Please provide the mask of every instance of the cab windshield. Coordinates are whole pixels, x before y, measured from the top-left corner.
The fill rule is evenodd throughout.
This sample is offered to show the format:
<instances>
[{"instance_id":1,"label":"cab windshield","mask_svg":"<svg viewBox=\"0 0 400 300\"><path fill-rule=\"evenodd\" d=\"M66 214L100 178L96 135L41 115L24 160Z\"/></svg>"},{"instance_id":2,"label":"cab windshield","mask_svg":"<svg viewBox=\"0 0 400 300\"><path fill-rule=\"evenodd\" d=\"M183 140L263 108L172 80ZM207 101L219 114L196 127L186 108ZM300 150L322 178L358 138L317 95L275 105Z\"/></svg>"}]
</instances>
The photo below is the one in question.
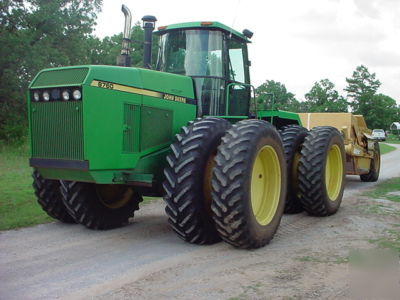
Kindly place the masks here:
<instances>
[{"instance_id":1,"label":"cab windshield","mask_svg":"<svg viewBox=\"0 0 400 300\"><path fill-rule=\"evenodd\" d=\"M162 35L160 39L157 67L159 71L191 76L208 76L223 77L222 56L222 47L223 43L222 32L218 31L196 29L190 30L176 30L168 32Z\"/></svg>"}]
</instances>

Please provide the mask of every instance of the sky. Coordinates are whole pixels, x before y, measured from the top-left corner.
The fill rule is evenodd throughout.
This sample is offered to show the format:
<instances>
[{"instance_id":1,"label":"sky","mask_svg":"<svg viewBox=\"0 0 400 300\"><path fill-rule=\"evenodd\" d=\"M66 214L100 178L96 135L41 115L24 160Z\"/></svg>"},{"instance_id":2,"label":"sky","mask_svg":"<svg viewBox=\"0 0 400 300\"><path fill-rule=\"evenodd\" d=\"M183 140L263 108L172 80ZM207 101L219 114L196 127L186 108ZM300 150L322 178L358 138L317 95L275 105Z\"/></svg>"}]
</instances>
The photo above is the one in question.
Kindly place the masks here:
<instances>
[{"instance_id":1,"label":"sky","mask_svg":"<svg viewBox=\"0 0 400 300\"><path fill-rule=\"evenodd\" d=\"M346 77L350 77L357 66L364 64L371 73L375 73L382 84L378 91L393 98L400 104L400 0L238 0L203 0L199 1L169 0L136 1L128 0L104 0L103 9L98 18L95 34L100 37L110 36L123 30L124 20L120 5L126 4L132 12L133 23L140 21L144 15L155 15L158 21L155 27L189 21L219 21L241 32L245 27L255 33L249 46L249 54L252 64L250 72L252 84L256 87L267 80L281 81L299 100L304 100L304 94L308 92L316 81L327 78L335 84L338 91L345 96Z\"/></svg>"}]
</instances>

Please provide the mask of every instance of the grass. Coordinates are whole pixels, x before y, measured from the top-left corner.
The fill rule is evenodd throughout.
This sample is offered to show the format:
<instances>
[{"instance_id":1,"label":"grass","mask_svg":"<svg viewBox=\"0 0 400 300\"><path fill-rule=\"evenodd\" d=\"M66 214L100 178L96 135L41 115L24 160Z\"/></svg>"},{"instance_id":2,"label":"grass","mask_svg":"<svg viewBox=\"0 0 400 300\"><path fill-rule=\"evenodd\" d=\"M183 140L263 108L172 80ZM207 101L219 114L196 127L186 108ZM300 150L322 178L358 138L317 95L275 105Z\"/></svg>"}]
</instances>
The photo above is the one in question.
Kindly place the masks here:
<instances>
[{"instance_id":1,"label":"grass","mask_svg":"<svg viewBox=\"0 0 400 300\"><path fill-rule=\"evenodd\" d=\"M364 195L374 199L382 199L389 200L395 202L400 202L400 194L392 194L392 192L400 192L400 177L396 177L385 181L377 185L375 189L372 191L365 192ZM376 245L381 248L389 249L396 252L400 255L400 228L400 224L392 224L393 229L386 229L382 237L375 239L370 239L369 242ZM388 215L396 217L400 216L399 210L393 207L381 204L370 206L367 212L383 215Z\"/></svg>"},{"instance_id":2,"label":"grass","mask_svg":"<svg viewBox=\"0 0 400 300\"><path fill-rule=\"evenodd\" d=\"M31 226L39 224L52 222L54 219L48 216L41 208L37 202L32 187L32 170L29 166L28 161L28 148L26 144L15 146L0 144L0 230L7 230ZM141 205L160 199L155 197L143 197L144 199Z\"/></svg>"},{"instance_id":3,"label":"grass","mask_svg":"<svg viewBox=\"0 0 400 300\"><path fill-rule=\"evenodd\" d=\"M390 206L391 205L376 204L378 205L373 205L367 206L364 212L368 214L378 215L395 217L399 217L400 215L400 210L397 209Z\"/></svg>"},{"instance_id":4,"label":"grass","mask_svg":"<svg viewBox=\"0 0 400 300\"><path fill-rule=\"evenodd\" d=\"M242 286L243 292L239 295L235 297L231 297L227 299L230 300L237 300L254 299L252 298L258 299L258 297L254 297L254 295L259 295L260 293L260 289L263 285L259 282L255 282L254 284L246 286Z\"/></svg>"},{"instance_id":5,"label":"grass","mask_svg":"<svg viewBox=\"0 0 400 300\"><path fill-rule=\"evenodd\" d=\"M37 203L33 192L32 185L31 169L28 164L28 151L26 145L16 146L0 145L0 230L5 230L35 225L36 224L51 222L53 220L43 212Z\"/></svg>"},{"instance_id":6,"label":"grass","mask_svg":"<svg viewBox=\"0 0 400 300\"><path fill-rule=\"evenodd\" d=\"M385 142L387 143L396 144L400 144L400 138L396 136L393 134L389 134L388 137L387 137Z\"/></svg>"},{"instance_id":7,"label":"grass","mask_svg":"<svg viewBox=\"0 0 400 300\"><path fill-rule=\"evenodd\" d=\"M388 153L395 150L397 149L395 147L384 143L380 143L380 149L381 155Z\"/></svg>"},{"instance_id":8,"label":"grass","mask_svg":"<svg viewBox=\"0 0 400 300\"><path fill-rule=\"evenodd\" d=\"M369 242L376 245L381 248L389 249L396 252L400 255L400 231L397 229L386 229L383 237L377 239L373 239L369 240Z\"/></svg>"},{"instance_id":9,"label":"grass","mask_svg":"<svg viewBox=\"0 0 400 300\"><path fill-rule=\"evenodd\" d=\"M313 256L304 256L296 258L296 260L303 262L307 262L324 263L329 263L338 264L347 263L348 261L348 257L344 257L333 255L333 256L324 258Z\"/></svg>"},{"instance_id":10,"label":"grass","mask_svg":"<svg viewBox=\"0 0 400 300\"><path fill-rule=\"evenodd\" d=\"M374 190L365 192L364 195L371 198L376 199L384 199L396 202L400 202L400 195L390 194L392 192L399 192L400 190L400 177L395 177L397 178L392 178L383 182L379 183Z\"/></svg>"}]
</instances>

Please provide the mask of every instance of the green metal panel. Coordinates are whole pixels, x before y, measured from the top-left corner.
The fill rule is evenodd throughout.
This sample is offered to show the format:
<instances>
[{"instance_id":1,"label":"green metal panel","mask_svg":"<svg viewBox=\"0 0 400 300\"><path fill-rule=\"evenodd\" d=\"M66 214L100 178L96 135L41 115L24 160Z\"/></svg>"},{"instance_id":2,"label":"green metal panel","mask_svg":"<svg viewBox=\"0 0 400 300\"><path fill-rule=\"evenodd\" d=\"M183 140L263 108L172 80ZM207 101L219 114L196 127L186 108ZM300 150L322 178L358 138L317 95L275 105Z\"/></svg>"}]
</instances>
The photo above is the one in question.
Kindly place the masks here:
<instances>
[{"instance_id":1,"label":"green metal panel","mask_svg":"<svg viewBox=\"0 0 400 300\"><path fill-rule=\"evenodd\" d=\"M140 127L142 132L140 140L140 148L142 151L155 146L159 145L163 145L171 142L172 138L172 126L173 112L169 110L143 106L141 112L141 123Z\"/></svg>"},{"instance_id":2,"label":"green metal panel","mask_svg":"<svg viewBox=\"0 0 400 300\"><path fill-rule=\"evenodd\" d=\"M193 81L191 77L169 73L160 72L152 70L144 69L138 69L140 73L143 88L162 92L184 97L190 98L194 99L194 94Z\"/></svg>"},{"instance_id":3,"label":"green metal panel","mask_svg":"<svg viewBox=\"0 0 400 300\"><path fill-rule=\"evenodd\" d=\"M83 83L88 73L89 69L88 67L83 67L79 68L54 69L45 70L39 73L37 77L33 80L30 87L33 88L53 86L79 85Z\"/></svg>"},{"instance_id":4,"label":"green metal panel","mask_svg":"<svg viewBox=\"0 0 400 300\"><path fill-rule=\"evenodd\" d=\"M135 154L124 149L124 144L130 141L126 140L126 127L125 121L132 122L133 126L129 125L132 140L129 140L134 143L131 147L135 150L135 144L134 140L140 132L138 126L140 118L135 116L136 109L130 112L133 114L126 119L125 113L126 105L130 105L140 107L142 101L142 96L89 86L83 86L84 102L84 144L86 156L90 163L90 170L133 168L140 154Z\"/></svg>"},{"instance_id":5,"label":"green metal panel","mask_svg":"<svg viewBox=\"0 0 400 300\"><path fill-rule=\"evenodd\" d=\"M125 153L132 153L138 151L138 146L139 138L134 129L135 127L135 121L137 117L138 110L141 108L137 105L135 105L124 103L124 114L123 137L123 142L122 151Z\"/></svg>"},{"instance_id":6,"label":"green metal panel","mask_svg":"<svg viewBox=\"0 0 400 300\"><path fill-rule=\"evenodd\" d=\"M271 123L275 124L274 123L273 120L276 119L280 119L282 123L293 124L297 124L302 125L299 115L296 113L278 110L261 110L257 111L257 117L261 119L269 119Z\"/></svg>"},{"instance_id":7,"label":"green metal panel","mask_svg":"<svg viewBox=\"0 0 400 300\"><path fill-rule=\"evenodd\" d=\"M170 30L183 29L189 29L193 28L200 29L219 29L227 32L232 34L238 38L247 42L250 42L248 38L241 33L219 22L218 22L212 21L214 22L206 22L209 23L213 23L209 25L202 25L203 22L191 22L181 23L169 25L162 29L160 29L154 33L159 35L164 33L165 32Z\"/></svg>"},{"instance_id":8,"label":"green metal panel","mask_svg":"<svg viewBox=\"0 0 400 300\"><path fill-rule=\"evenodd\" d=\"M84 160L83 141L82 101L64 102L47 102L31 103L31 128L32 150L32 157L37 158L64 159L79 160Z\"/></svg>"}]
</instances>

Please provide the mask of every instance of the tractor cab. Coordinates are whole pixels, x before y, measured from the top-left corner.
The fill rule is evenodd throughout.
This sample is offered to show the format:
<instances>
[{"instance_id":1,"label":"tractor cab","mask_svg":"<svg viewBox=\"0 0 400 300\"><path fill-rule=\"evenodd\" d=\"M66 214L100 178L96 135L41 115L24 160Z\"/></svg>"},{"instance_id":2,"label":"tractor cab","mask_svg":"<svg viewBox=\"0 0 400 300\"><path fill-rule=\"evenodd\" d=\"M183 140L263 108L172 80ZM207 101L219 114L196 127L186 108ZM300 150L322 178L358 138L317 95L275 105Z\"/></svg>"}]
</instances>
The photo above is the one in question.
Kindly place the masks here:
<instances>
[{"instance_id":1,"label":"tractor cab","mask_svg":"<svg viewBox=\"0 0 400 300\"><path fill-rule=\"evenodd\" d=\"M250 63L248 59L247 44L252 33L246 29L242 34L218 22L192 22L161 27L154 33L160 36L158 58L156 68L159 71L189 76L193 78L195 91L198 102L198 116L249 116L251 88L249 74Z\"/></svg>"}]
</instances>

